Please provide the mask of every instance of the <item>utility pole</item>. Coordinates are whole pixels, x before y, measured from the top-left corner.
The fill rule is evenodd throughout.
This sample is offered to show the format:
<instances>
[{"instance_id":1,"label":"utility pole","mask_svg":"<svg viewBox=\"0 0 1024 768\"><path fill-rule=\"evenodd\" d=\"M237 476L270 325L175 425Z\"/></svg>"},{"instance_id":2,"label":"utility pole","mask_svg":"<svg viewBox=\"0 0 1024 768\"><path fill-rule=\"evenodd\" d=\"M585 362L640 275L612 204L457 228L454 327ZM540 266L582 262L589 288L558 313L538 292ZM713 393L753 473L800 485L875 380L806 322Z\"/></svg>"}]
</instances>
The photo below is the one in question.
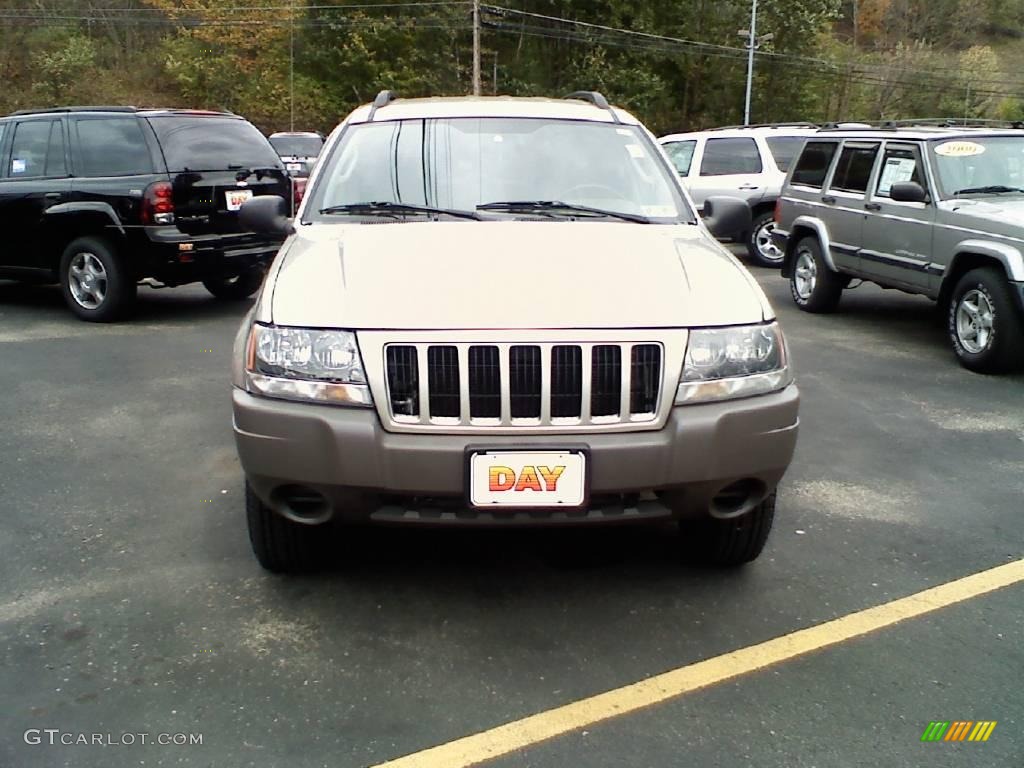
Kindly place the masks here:
<instances>
[{"instance_id":1,"label":"utility pole","mask_svg":"<svg viewBox=\"0 0 1024 768\"><path fill-rule=\"evenodd\" d=\"M481 96L481 65L480 34L481 17L480 16L480 0L473 0L473 96Z\"/></svg>"},{"instance_id":2,"label":"utility pole","mask_svg":"<svg viewBox=\"0 0 1024 768\"><path fill-rule=\"evenodd\" d=\"M290 60L289 64L290 114L290 131L294 132L295 128L295 109L294 86L294 13L295 10L294 0L290 1Z\"/></svg>"},{"instance_id":3,"label":"utility pole","mask_svg":"<svg viewBox=\"0 0 1024 768\"><path fill-rule=\"evenodd\" d=\"M749 30L747 74L744 117L744 125L750 125L750 113L754 59L756 40L757 0L752 0L752 4L751 21Z\"/></svg>"}]
</instances>

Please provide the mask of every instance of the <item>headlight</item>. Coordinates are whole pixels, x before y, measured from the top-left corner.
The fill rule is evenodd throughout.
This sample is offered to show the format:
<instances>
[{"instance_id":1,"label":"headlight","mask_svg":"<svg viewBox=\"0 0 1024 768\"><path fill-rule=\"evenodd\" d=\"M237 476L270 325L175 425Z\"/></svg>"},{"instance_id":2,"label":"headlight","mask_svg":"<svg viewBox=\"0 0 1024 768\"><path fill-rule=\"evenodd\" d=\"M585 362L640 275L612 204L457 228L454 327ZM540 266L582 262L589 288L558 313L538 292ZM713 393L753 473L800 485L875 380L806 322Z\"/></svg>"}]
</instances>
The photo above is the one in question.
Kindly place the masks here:
<instances>
[{"instance_id":1,"label":"headlight","mask_svg":"<svg viewBox=\"0 0 1024 768\"><path fill-rule=\"evenodd\" d=\"M681 380L676 397L676 404L688 404L731 399L769 393L787 387L793 380L781 331L777 323L764 325L695 330L690 332Z\"/></svg>"},{"instance_id":2,"label":"headlight","mask_svg":"<svg viewBox=\"0 0 1024 768\"><path fill-rule=\"evenodd\" d=\"M254 324L250 335L246 365L247 379L250 391L264 396L298 400L310 400L349 405L373 405L354 333L346 331L280 327Z\"/></svg>"}]
</instances>

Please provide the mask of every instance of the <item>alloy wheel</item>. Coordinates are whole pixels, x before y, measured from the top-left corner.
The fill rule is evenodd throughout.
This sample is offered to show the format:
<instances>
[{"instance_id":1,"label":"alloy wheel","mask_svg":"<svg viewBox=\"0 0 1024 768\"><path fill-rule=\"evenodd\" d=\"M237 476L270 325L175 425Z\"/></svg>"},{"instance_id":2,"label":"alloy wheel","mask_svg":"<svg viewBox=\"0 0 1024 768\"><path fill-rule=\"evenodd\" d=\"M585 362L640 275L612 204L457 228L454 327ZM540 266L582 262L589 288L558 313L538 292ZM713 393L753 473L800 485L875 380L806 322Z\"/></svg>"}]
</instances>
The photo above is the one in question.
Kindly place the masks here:
<instances>
[{"instance_id":1,"label":"alloy wheel","mask_svg":"<svg viewBox=\"0 0 1024 768\"><path fill-rule=\"evenodd\" d=\"M784 254L774 243L771 236L776 227L774 220L768 220L758 227L753 236L754 243L760 257L768 262L777 263L781 262L784 258Z\"/></svg>"},{"instance_id":2,"label":"alloy wheel","mask_svg":"<svg viewBox=\"0 0 1024 768\"><path fill-rule=\"evenodd\" d=\"M955 320L956 332L959 342L969 353L976 354L984 352L991 344L994 334L994 311L991 303L986 294L978 289L972 289L964 294L957 305Z\"/></svg>"},{"instance_id":3,"label":"alloy wheel","mask_svg":"<svg viewBox=\"0 0 1024 768\"><path fill-rule=\"evenodd\" d=\"M108 278L106 270L100 260L95 254L88 252L80 252L75 254L71 261L68 275L70 292L76 303L85 309L94 310L100 307L105 301L108 288Z\"/></svg>"},{"instance_id":4,"label":"alloy wheel","mask_svg":"<svg viewBox=\"0 0 1024 768\"><path fill-rule=\"evenodd\" d=\"M806 250L801 250L798 255L794 273L794 285L797 295L804 300L809 299L815 290L817 279L817 266L813 254Z\"/></svg>"}]
</instances>

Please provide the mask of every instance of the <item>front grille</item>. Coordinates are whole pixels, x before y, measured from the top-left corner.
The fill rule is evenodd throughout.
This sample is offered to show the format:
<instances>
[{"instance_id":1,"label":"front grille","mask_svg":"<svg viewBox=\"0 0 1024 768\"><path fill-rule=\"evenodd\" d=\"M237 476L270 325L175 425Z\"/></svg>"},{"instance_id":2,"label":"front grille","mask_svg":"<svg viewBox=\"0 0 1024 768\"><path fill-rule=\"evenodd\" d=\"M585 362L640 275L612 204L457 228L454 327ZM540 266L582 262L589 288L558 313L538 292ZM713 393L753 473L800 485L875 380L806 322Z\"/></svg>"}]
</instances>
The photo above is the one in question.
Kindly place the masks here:
<instances>
[{"instance_id":1,"label":"front grille","mask_svg":"<svg viewBox=\"0 0 1024 768\"><path fill-rule=\"evenodd\" d=\"M579 426L656 421L663 384L663 349L660 344L623 342L587 344L388 344L385 351L386 378L391 417L398 423L445 426Z\"/></svg>"}]
</instances>

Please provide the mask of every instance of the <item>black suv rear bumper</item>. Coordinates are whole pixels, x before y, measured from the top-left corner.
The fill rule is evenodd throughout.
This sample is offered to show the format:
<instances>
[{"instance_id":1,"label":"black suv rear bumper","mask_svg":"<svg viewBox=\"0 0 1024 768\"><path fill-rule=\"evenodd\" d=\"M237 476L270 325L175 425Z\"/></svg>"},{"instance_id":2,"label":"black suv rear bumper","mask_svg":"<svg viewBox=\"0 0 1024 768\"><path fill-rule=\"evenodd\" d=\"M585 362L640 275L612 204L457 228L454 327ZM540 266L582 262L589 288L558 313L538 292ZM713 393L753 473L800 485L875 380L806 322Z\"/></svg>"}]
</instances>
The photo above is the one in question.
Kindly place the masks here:
<instances>
[{"instance_id":1,"label":"black suv rear bumper","mask_svg":"<svg viewBox=\"0 0 1024 768\"><path fill-rule=\"evenodd\" d=\"M269 265L284 241L250 233L231 234L190 235L172 226L155 226L136 229L139 249L134 252L139 256L143 248L147 256L137 261L137 278L152 277L169 286L185 284L211 278L234 276L251 267Z\"/></svg>"}]
</instances>

